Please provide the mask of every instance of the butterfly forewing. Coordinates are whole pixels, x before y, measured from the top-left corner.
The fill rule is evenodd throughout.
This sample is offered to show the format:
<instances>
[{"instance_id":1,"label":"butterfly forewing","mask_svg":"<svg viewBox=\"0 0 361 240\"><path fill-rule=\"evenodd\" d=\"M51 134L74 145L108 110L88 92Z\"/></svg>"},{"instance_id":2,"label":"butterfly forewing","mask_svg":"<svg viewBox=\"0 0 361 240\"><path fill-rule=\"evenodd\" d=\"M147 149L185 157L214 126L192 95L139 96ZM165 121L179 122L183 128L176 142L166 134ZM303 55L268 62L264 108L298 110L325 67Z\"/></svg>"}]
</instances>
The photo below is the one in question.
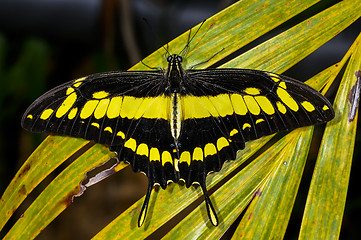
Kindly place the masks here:
<instances>
[{"instance_id":1,"label":"butterfly forewing","mask_svg":"<svg viewBox=\"0 0 361 240\"><path fill-rule=\"evenodd\" d=\"M332 106L327 99L318 92L305 84L293 79L275 74L261 71L241 69L216 69L214 70L208 70L188 71L188 80L184 83L189 84L189 88L193 99L209 111L199 111L198 117L207 118L212 118L227 119L227 123L223 124L229 130L240 129L244 136L239 138L247 141L253 139L279 131L326 122L334 117Z\"/></svg>"},{"instance_id":2,"label":"butterfly forewing","mask_svg":"<svg viewBox=\"0 0 361 240\"><path fill-rule=\"evenodd\" d=\"M112 72L110 73L93 75L66 83L47 92L33 103L28 109L24 115L22 122L22 126L26 129L31 131L69 135L93 140L97 142L113 145L115 136L124 137L119 131L132 133L136 130L137 120L141 119L141 113L138 114L130 109L142 103L142 99L136 101L138 95L147 96L161 96L164 91L164 78L162 74L158 72L141 73L133 72ZM119 112L123 103L123 113ZM156 112L153 117L158 117Z\"/></svg>"}]
</instances>

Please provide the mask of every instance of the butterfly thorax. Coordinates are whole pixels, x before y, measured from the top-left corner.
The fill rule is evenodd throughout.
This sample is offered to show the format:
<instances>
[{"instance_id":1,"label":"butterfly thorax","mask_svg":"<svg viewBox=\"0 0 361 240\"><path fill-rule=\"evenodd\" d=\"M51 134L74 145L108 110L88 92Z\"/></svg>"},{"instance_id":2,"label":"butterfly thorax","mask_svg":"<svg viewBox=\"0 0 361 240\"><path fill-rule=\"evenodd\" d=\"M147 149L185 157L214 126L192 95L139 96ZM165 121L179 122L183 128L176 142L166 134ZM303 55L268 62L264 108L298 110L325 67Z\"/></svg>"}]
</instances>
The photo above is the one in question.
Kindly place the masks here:
<instances>
[{"instance_id":1,"label":"butterfly thorax","mask_svg":"<svg viewBox=\"0 0 361 240\"><path fill-rule=\"evenodd\" d=\"M169 87L170 93L180 93L183 77L184 71L181 65L182 59L183 58L175 54L172 55L170 55L167 59L168 63L168 67L166 75L169 83Z\"/></svg>"}]
</instances>

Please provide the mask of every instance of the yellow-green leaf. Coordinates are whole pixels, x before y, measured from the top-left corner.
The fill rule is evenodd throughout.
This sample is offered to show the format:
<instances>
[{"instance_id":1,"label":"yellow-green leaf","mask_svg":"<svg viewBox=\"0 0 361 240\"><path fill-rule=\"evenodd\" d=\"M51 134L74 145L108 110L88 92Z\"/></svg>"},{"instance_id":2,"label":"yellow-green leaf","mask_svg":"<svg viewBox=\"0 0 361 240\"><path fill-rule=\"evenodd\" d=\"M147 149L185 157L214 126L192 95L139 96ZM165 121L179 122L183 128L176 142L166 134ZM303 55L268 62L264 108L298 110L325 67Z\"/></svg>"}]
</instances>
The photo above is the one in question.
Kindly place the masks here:
<instances>
[{"instance_id":1,"label":"yellow-green leaf","mask_svg":"<svg viewBox=\"0 0 361 240\"><path fill-rule=\"evenodd\" d=\"M334 102L334 107L336 114L335 119L329 122L325 131L312 180L310 191L308 195L305 212L303 218L300 235L300 239L338 239L340 231L348 186L348 185L356 133L357 117L350 122L348 118L348 114L350 110L350 104L348 99L351 88L355 85L356 79L355 72L361 70L361 34L350 48L351 56L341 82L340 87Z\"/></svg>"},{"instance_id":2,"label":"yellow-green leaf","mask_svg":"<svg viewBox=\"0 0 361 240\"><path fill-rule=\"evenodd\" d=\"M16 223L5 237L4 239L31 239L36 237L44 227L64 210L67 206L71 204L73 198L80 190L80 183L85 177L86 172L115 156L105 146L97 145L88 151L71 164L57 177L48 185L25 212L21 218Z\"/></svg>"},{"instance_id":3,"label":"yellow-green leaf","mask_svg":"<svg viewBox=\"0 0 361 240\"><path fill-rule=\"evenodd\" d=\"M57 136L50 136L43 141L43 142L21 167L4 193L0 201L0 229L4 226L6 222L17 208L35 187L57 167L73 155L75 152L84 147L87 141L80 139ZM57 152L55 155L54 153L56 148Z\"/></svg>"}]
</instances>

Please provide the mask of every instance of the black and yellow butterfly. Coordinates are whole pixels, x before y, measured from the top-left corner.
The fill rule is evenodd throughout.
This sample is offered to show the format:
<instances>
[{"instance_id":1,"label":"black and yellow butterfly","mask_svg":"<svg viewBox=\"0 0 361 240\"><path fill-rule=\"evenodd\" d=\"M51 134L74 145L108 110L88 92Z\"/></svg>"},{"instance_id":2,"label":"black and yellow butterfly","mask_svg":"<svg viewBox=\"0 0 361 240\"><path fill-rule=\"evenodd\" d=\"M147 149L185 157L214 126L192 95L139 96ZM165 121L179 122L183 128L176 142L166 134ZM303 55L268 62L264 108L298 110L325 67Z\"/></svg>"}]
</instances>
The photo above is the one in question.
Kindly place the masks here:
<instances>
[{"instance_id":1,"label":"black and yellow butterfly","mask_svg":"<svg viewBox=\"0 0 361 240\"><path fill-rule=\"evenodd\" d=\"M165 189L169 182L185 181L186 188L197 182L203 190L209 218L213 225L218 225L217 216L209 198L205 183L207 173L220 171L225 161L235 159L237 150L244 148L247 141L280 131L327 122L335 116L332 106L327 99L315 90L301 82L290 78L272 73L254 70L236 69L184 70L181 65L182 57L178 55L171 55L167 57L169 67L165 70L143 71L121 71L96 74L63 84L49 91L35 101L27 110L22 119L22 126L29 131L65 135L84 138L109 146L110 150L117 153L119 159L130 164L135 172L145 172L149 182L147 194L138 221L140 227L144 222L152 188L156 183Z\"/></svg>"}]
</instances>

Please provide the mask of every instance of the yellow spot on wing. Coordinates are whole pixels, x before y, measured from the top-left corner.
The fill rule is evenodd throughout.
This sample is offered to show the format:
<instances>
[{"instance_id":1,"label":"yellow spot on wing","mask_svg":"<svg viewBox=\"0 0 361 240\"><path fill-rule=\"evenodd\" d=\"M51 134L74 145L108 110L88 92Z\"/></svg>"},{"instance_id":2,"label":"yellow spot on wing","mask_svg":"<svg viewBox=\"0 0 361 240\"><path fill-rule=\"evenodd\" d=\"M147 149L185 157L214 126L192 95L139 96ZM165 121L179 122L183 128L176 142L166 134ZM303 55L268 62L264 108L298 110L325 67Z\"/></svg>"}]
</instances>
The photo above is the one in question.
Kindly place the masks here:
<instances>
[{"instance_id":1,"label":"yellow spot on wing","mask_svg":"<svg viewBox=\"0 0 361 240\"><path fill-rule=\"evenodd\" d=\"M258 95L260 94L260 90L257 88L249 87L251 88L247 88L243 91L247 94L252 95Z\"/></svg>"},{"instance_id":2,"label":"yellow spot on wing","mask_svg":"<svg viewBox=\"0 0 361 240\"><path fill-rule=\"evenodd\" d=\"M299 107L297 103L290 95L287 91L282 88L278 87L277 90L277 94L279 97L283 102L285 104L292 110L294 111L298 111Z\"/></svg>"},{"instance_id":3,"label":"yellow spot on wing","mask_svg":"<svg viewBox=\"0 0 361 240\"><path fill-rule=\"evenodd\" d=\"M164 166L166 162L168 162L172 164L173 163L172 161L172 157L170 153L168 152L170 151L163 151L162 154L162 165Z\"/></svg>"},{"instance_id":4,"label":"yellow spot on wing","mask_svg":"<svg viewBox=\"0 0 361 240\"><path fill-rule=\"evenodd\" d=\"M139 98L135 101L140 103L135 105L139 106L138 107L134 115L134 118L138 119L142 117L147 118L156 119L160 118L164 119L168 119L168 115L169 103L170 98L163 95L161 96L155 97Z\"/></svg>"},{"instance_id":5,"label":"yellow spot on wing","mask_svg":"<svg viewBox=\"0 0 361 240\"><path fill-rule=\"evenodd\" d=\"M75 79L73 86L77 88L78 87L83 83L81 82L87 78L85 77L81 78L80 78L76 80Z\"/></svg>"},{"instance_id":6,"label":"yellow spot on wing","mask_svg":"<svg viewBox=\"0 0 361 240\"><path fill-rule=\"evenodd\" d=\"M181 105L184 110L184 119L201 118L203 118L213 116L217 117L219 115L215 107L208 96L197 97L195 96L185 96L181 98Z\"/></svg>"},{"instance_id":7,"label":"yellow spot on wing","mask_svg":"<svg viewBox=\"0 0 361 240\"><path fill-rule=\"evenodd\" d=\"M70 87L69 87L66 92L66 95L69 95L74 92L74 88Z\"/></svg>"},{"instance_id":8,"label":"yellow spot on wing","mask_svg":"<svg viewBox=\"0 0 361 240\"><path fill-rule=\"evenodd\" d=\"M218 151L222 151L220 150L226 147L229 146L229 143L226 138L222 137L218 139L217 142L217 147Z\"/></svg>"},{"instance_id":9,"label":"yellow spot on wing","mask_svg":"<svg viewBox=\"0 0 361 240\"><path fill-rule=\"evenodd\" d=\"M273 73L268 73L268 74L274 82L276 82L280 81L279 76Z\"/></svg>"},{"instance_id":10,"label":"yellow spot on wing","mask_svg":"<svg viewBox=\"0 0 361 240\"><path fill-rule=\"evenodd\" d=\"M137 98L130 96L124 96L123 99L122 107L120 111L120 116L123 118L133 119L138 108L140 104L143 99L141 98Z\"/></svg>"},{"instance_id":11,"label":"yellow spot on wing","mask_svg":"<svg viewBox=\"0 0 361 240\"><path fill-rule=\"evenodd\" d=\"M203 111L203 114L206 115L206 114L212 116L218 116L218 114L217 110L213 104L208 96L203 96L205 97L202 97L195 99L195 102L193 102L193 105L195 105L199 104L199 108L198 106L199 112ZM195 104L196 103L198 104Z\"/></svg>"},{"instance_id":12,"label":"yellow spot on wing","mask_svg":"<svg viewBox=\"0 0 361 240\"><path fill-rule=\"evenodd\" d=\"M109 127L104 128L104 131L109 131L107 132L113 133L112 128L108 126Z\"/></svg>"},{"instance_id":13,"label":"yellow spot on wing","mask_svg":"<svg viewBox=\"0 0 361 240\"><path fill-rule=\"evenodd\" d=\"M119 97L115 97L111 98L107 111L107 117L111 119L114 118L119 117L121 107L122 103L122 97L118 96Z\"/></svg>"},{"instance_id":14,"label":"yellow spot on wing","mask_svg":"<svg viewBox=\"0 0 361 240\"><path fill-rule=\"evenodd\" d=\"M322 109L324 110L328 110L330 108L326 105L324 105Z\"/></svg>"},{"instance_id":15,"label":"yellow spot on wing","mask_svg":"<svg viewBox=\"0 0 361 240\"><path fill-rule=\"evenodd\" d=\"M105 116L110 100L108 99L102 99L97 106L94 113L94 117L97 119L103 118Z\"/></svg>"},{"instance_id":16,"label":"yellow spot on wing","mask_svg":"<svg viewBox=\"0 0 361 240\"><path fill-rule=\"evenodd\" d=\"M86 102L82 110L81 109L80 118L85 119L91 116L93 113L95 109L99 102L99 100L90 100Z\"/></svg>"},{"instance_id":17,"label":"yellow spot on wing","mask_svg":"<svg viewBox=\"0 0 361 240\"><path fill-rule=\"evenodd\" d=\"M283 114L285 114L287 110L285 106L280 102L277 102L276 104L279 111L280 112Z\"/></svg>"},{"instance_id":18,"label":"yellow spot on wing","mask_svg":"<svg viewBox=\"0 0 361 240\"><path fill-rule=\"evenodd\" d=\"M145 112L148 111L149 108L153 108L152 109L151 113L159 112L159 109L163 107L155 106L155 108L151 107L153 102L154 102L156 98L152 98L146 97L148 98L141 98L141 102L140 99L135 99L135 102L139 102L139 107L138 105L137 110L134 114L133 118L138 119L144 116Z\"/></svg>"},{"instance_id":19,"label":"yellow spot on wing","mask_svg":"<svg viewBox=\"0 0 361 240\"><path fill-rule=\"evenodd\" d=\"M76 108L72 108L74 109L71 109L68 115L68 119L70 119L70 120L74 118L76 115L78 109Z\"/></svg>"},{"instance_id":20,"label":"yellow spot on wing","mask_svg":"<svg viewBox=\"0 0 361 240\"><path fill-rule=\"evenodd\" d=\"M40 119L46 120L47 119L50 117L54 110L52 109L47 109L43 111L40 117Z\"/></svg>"},{"instance_id":21,"label":"yellow spot on wing","mask_svg":"<svg viewBox=\"0 0 361 240\"><path fill-rule=\"evenodd\" d=\"M258 103L263 111L267 114L270 115L274 114L275 112L274 108L272 104L268 99L267 97L263 96L256 96L255 98Z\"/></svg>"},{"instance_id":22,"label":"yellow spot on wing","mask_svg":"<svg viewBox=\"0 0 361 240\"><path fill-rule=\"evenodd\" d=\"M237 129L233 129L230 133L230 136L233 136L238 133L238 130Z\"/></svg>"},{"instance_id":23,"label":"yellow spot on wing","mask_svg":"<svg viewBox=\"0 0 361 240\"><path fill-rule=\"evenodd\" d=\"M262 119L257 119L255 123L257 124L265 121L263 120L265 119L260 118Z\"/></svg>"},{"instance_id":24,"label":"yellow spot on wing","mask_svg":"<svg viewBox=\"0 0 361 240\"><path fill-rule=\"evenodd\" d=\"M212 143L207 143L204 148L204 156L206 157L211 155L215 155L217 152L217 150L214 144Z\"/></svg>"},{"instance_id":25,"label":"yellow spot on wing","mask_svg":"<svg viewBox=\"0 0 361 240\"><path fill-rule=\"evenodd\" d=\"M260 113L260 108L258 104L253 96L245 95L244 98L246 104L250 112L255 115L259 115Z\"/></svg>"},{"instance_id":26,"label":"yellow spot on wing","mask_svg":"<svg viewBox=\"0 0 361 240\"><path fill-rule=\"evenodd\" d=\"M189 151L185 151L181 153L179 161L180 163L185 162L186 162L188 166L189 166L191 162L191 158L190 153Z\"/></svg>"},{"instance_id":27,"label":"yellow spot on wing","mask_svg":"<svg viewBox=\"0 0 361 240\"><path fill-rule=\"evenodd\" d=\"M192 160L196 160L203 161L203 152L201 148L199 147L195 147L197 148L194 148L192 159Z\"/></svg>"},{"instance_id":28,"label":"yellow spot on wing","mask_svg":"<svg viewBox=\"0 0 361 240\"><path fill-rule=\"evenodd\" d=\"M136 150L136 140L132 138L130 138L124 143L124 147L128 148L132 150L134 153Z\"/></svg>"},{"instance_id":29,"label":"yellow spot on wing","mask_svg":"<svg viewBox=\"0 0 361 240\"><path fill-rule=\"evenodd\" d=\"M234 110L236 114L241 115L245 115L248 111L247 107L242 96L238 94L231 94L231 99L233 107Z\"/></svg>"},{"instance_id":30,"label":"yellow spot on wing","mask_svg":"<svg viewBox=\"0 0 361 240\"><path fill-rule=\"evenodd\" d=\"M251 125L248 123L244 123L246 124L243 124L242 130L245 130L245 128L251 128Z\"/></svg>"},{"instance_id":31,"label":"yellow spot on wing","mask_svg":"<svg viewBox=\"0 0 361 240\"><path fill-rule=\"evenodd\" d=\"M148 147L145 143L141 143L138 147L136 153L138 155L145 155L147 157L149 156Z\"/></svg>"},{"instance_id":32,"label":"yellow spot on wing","mask_svg":"<svg viewBox=\"0 0 361 240\"><path fill-rule=\"evenodd\" d=\"M287 89L286 83L285 82L281 82L280 84L279 82L279 86L283 88L283 89Z\"/></svg>"},{"instance_id":33,"label":"yellow spot on wing","mask_svg":"<svg viewBox=\"0 0 361 240\"><path fill-rule=\"evenodd\" d=\"M90 124L93 126L99 128L101 126L97 123L94 122Z\"/></svg>"},{"instance_id":34,"label":"yellow spot on wing","mask_svg":"<svg viewBox=\"0 0 361 240\"><path fill-rule=\"evenodd\" d=\"M115 134L123 139L125 139L125 135L122 131L118 131L118 132L119 133Z\"/></svg>"},{"instance_id":35,"label":"yellow spot on wing","mask_svg":"<svg viewBox=\"0 0 361 240\"><path fill-rule=\"evenodd\" d=\"M315 110L315 108L311 103L307 101L304 101L300 104L309 112L311 112Z\"/></svg>"},{"instance_id":36,"label":"yellow spot on wing","mask_svg":"<svg viewBox=\"0 0 361 240\"><path fill-rule=\"evenodd\" d=\"M248 111L246 104L242 96L238 94L222 94L214 96L185 96L181 98L181 105L184 112L184 119L200 118L211 117L211 116L216 117L220 116L223 117L227 115L231 115L235 112L237 114L241 115L245 115ZM254 99L251 100L257 105L253 108L254 112L257 111L258 106Z\"/></svg>"},{"instance_id":37,"label":"yellow spot on wing","mask_svg":"<svg viewBox=\"0 0 361 240\"><path fill-rule=\"evenodd\" d=\"M158 149L156 148L151 148L150 151L150 155L149 160L152 161L160 161L160 154Z\"/></svg>"},{"instance_id":38,"label":"yellow spot on wing","mask_svg":"<svg viewBox=\"0 0 361 240\"><path fill-rule=\"evenodd\" d=\"M209 97L210 101L212 102L218 113L221 117L223 117L227 115L232 115L233 113L233 107L230 98L229 94L220 94L220 95Z\"/></svg>"},{"instance_id":39,"label":"yellow spot on wing","mask_svg":"<svg viewBox=\"0 0 361 240\"><path fill-rule=\"evenodd\" d=\"M33 117L30 113L27 117L27 118L32 119L33 119Z\"/></svg>"},{"instance_id":40,"label":"yellow spot on wing","mask_svg":"<svg viewBox=\"0 0 361 240\"><path fill-rule=\"evenodd\" d=\"M73 105L77 99L77 96L75 92L74 92L68 96L67 97L60 106L57 110L56 115L57 118L60 118L66 114L70 109Z\"/></svg>"},{"instance_id":41,"label":"yellow spot on wing","mask_svg":"<svg viewBox=\"0 0 361 240\"><path fill-rule=\"evenodd\" d=\"M101 99L105 98L110 94L104 91L100 91L98 92L93 93L92 97L95 99Z\"/></svg>"}]
</instances>

